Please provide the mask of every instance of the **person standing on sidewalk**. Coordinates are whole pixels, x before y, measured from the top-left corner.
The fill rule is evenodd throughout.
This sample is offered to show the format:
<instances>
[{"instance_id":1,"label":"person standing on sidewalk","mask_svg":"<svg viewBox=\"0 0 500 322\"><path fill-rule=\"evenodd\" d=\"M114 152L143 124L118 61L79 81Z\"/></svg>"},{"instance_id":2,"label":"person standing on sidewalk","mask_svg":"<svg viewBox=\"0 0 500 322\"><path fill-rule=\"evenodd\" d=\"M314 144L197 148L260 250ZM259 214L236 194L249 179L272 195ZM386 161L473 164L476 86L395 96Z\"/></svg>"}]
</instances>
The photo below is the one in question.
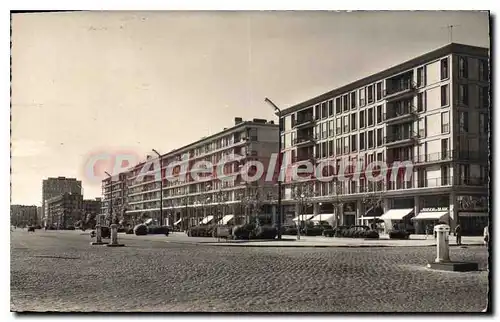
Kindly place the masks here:
<instances>
[{"instance_id":1,"label":"person standing on sidewalk","mask_svg":"<svg viewBox=\"0 0 500 322\"><path fill-rule=\"evenodd\" d=\"M462 234L461 225L459 224L457 224L456 228L455 226L455 231L456 241L457 245L461 245L461 240Z\"/></svg>"},{"instance_id":2,"label":"person standing on sidewalk","mask_svg":"<svg viewBox=\"0 0 500 322\"><path fill-rule=\"evenodd\" d=\"M484 229L483 234L484 240L484 244L487 248L489 244L489 229L487 225Z\"/></svg>"}]
</instances>

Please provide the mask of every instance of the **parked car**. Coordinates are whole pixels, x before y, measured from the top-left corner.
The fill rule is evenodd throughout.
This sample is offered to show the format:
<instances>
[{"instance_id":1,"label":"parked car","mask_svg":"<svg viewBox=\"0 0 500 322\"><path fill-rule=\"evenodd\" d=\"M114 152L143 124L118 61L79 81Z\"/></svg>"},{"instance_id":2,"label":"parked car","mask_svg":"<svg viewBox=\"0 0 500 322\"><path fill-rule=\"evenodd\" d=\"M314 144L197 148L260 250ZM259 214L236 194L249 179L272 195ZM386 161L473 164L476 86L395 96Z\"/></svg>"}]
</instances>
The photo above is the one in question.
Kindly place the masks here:
<instances>
[{"instance_id":1,"label":"parked car","mask_svg":"<svg viewBox=\"0 0 500 322\"><path fill-rule=\"evenodd\" d=\"M35 226L28 226L28 232L35 232Z\"/></svg>"},{"instance_id":2,"label":"parked car","mask_svg":"<svg viewBox=\"0 0 500 322\"><path fill-rule=\"evenodd\" d=\"M145 235L149 234L148 233L148 227L144 224L137 224L133 229L134 234L138 236Z\"/></svg>"},{"instance_id":3,"label":"parked car","mask_svg":"<svg viewBox=\"0 0 500 322\"><path fill-rule=\"evenodd\" d=\"M409 239L410 234L408 231L404 230L393 230L389 232L389 238L392 239Z\"/></svg>"},{"instance_id":4,"label":"parked car","mask_svg":"<svg viewBox=\"0 0 500 322\"><path fill-rule=\"evenodd\" d=\"M102 226L101 229L101 238L110 238L110 228L106 226ZM91 238L97 237L96 236L96 231L94 230L93 229L90 233Z\"/></svg>"}]
</instances>

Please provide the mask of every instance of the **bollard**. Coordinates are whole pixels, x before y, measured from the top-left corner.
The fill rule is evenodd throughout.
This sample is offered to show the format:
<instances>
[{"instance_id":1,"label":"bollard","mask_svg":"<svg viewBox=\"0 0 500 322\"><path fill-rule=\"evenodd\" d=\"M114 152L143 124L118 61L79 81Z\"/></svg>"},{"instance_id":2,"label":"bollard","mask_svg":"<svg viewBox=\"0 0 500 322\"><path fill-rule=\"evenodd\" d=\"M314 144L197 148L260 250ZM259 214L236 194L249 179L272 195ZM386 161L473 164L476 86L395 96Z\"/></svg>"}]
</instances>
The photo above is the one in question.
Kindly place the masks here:
<instances>
[{"instance_id":1,"label":"bollard","mask_svg":"<svg viewBox=\"0 0 500 322\"><path fill-rule=\"evenodd\" d=\"M96 242L92 242L91 245L103 245L107 243L102 242L102 237L101 226L102 225L98 224L96 226L95 232L96 230Z\"/></svg>"},{"instance_id":2,"label":"bollard","mask_svg":"<svg viewBox=\"0 0 500 322\"><path fill-rule=\"evenodd\" d=\"M436 263L448 262L450 261L449 252L449 238L450 226L443 224L442 225L438 225L434 227L434 231L437 236L437 256L435 260Z\"/></svg>"},{"instance_id":3,"label":"bollard","mask_svg":"<svg viewBox=\"0 0 500 322\"><path fill-rule=\"evenodd\" d=\"M125 245L123 244L119 244L118 241L118 234L117 232L118 226L117 224L113 224L110 226L111 234L111 240L109 244L107 244L107 246L112 247L121 247Z\"/></svg>"}]
</instances>

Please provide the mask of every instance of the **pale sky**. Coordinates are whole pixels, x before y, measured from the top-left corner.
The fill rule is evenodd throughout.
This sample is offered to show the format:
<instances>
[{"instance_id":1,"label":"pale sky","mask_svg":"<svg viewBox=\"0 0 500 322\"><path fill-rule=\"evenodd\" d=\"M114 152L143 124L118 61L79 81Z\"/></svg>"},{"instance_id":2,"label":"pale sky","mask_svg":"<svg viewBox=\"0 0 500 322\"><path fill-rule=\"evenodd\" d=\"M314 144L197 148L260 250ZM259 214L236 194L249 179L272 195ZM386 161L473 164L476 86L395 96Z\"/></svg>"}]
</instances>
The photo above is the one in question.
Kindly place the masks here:
<instances>
[{"instance_id":1,"label":"pale sky","mask_svg":"<svg viewBox=\"0 0 500 322\"><path fill-rule=\"evenodd\" d=\"M285 108L447 44L450 40L447 25L458 25L453 31L453 42L489 47L489 23L487 13L471 12L360 12L350 13L316 12L98 12L13 14L12 22L12 204L41 204L42 179L55 176L75 177L82 180L86 199L101 196L101 186L84 178L84 166L90 155L99 151L132 151L143 156L153 148L164 153L233 125L234 117L275 119L273 110L263 102L266 96Z\"/></svg>"}]
</instances>

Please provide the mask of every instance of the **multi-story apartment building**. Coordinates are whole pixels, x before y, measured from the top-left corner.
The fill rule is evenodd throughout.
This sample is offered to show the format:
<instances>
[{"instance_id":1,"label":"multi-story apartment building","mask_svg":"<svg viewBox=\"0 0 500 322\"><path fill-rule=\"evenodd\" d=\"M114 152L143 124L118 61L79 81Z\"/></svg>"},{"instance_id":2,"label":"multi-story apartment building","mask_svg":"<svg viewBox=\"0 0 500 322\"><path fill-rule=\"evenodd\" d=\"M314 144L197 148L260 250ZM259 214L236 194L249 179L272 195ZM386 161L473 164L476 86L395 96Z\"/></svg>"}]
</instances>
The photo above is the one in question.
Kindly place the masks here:
<instances>
[{"instance_id":1,"label":"multi-story apartment building","mask_svg":"<svg viewBox=\"0 0 500 322\"><path fill-rule=\"evenodd\" d=\"M70 226L74 226L75 223L83 218L83 196L78 193L65 193L55 197L46 200L47 214L47 225L51 225L55 226L60 229L65 228Z\"/></svg>"},{"instance_id":2,"label":"multi-story apartment building","mask_svg":"<svg viewBox=\"0 0 500 322\"><path fill-rule=\"evenodd\" d=\"M37 221L37 206L17 205L11 205L11 225L19 226L22 227L30 225L35 225Z\"/></svg>"},{"instance_id":3,"label":"multi-story apartment building","mask_svg":"<svg viewBox=\"0 0 500 322\"><path fill-rule=\"evenodd\" d=\"M381 198L379 210L387 226L395 222L412 224L420 234L426 226L439 221L448 222L453 228L459 221L465 233L479 233L488 222L488 209L487 205L489 168L488 163L489 86L488 49L453 43L301 103L284 110L282 114L283 129L282 134L283 152L287 152L298 167L301 162L310 161L316 164L329 158L339 167L354 162L365 165L373 161L384 161L389 168L395 161L408 161L412 163L411 178L406 182L401 171L394 181L388 180L377 183L368 182L362 174L357 181L353 176L342 182L331 172L332 180L328 182L312 179L315 191L312 210L313 214L333 212L332 198L342 206L336 218L343 224L363 223L363 218L374 217L373 211L369 214L365 213L365 201L371 198ZM284 190L285 204L293 204L292 185L286 184ZM294 212L294 205L285 206L285 212ZM350 174L356 171L346 166Z\"/></svg>"},{"instance_id":4,"label":"multi-story apartment building","mask_svg":"<svg viewBox=\"0 0 500 322\"><path fill-rule=\"evenodd\" d=\"M194 226L202 219L216 211L224 211L225 215L241 218L249 203L257 199L262 200L262 211L272 212L272 205L276 199L275 185L271 180L266 182L265 175L252 183L246 183L241 173L247 173L251 176L253 167L245 166L250 161L259 161L267 170L273 153L277 155L278 149L279 128L274 122L258 119L251 121L244 121L240 118L235 118L235 125L220 132L165 154L161 156L163 199L163 212L164 224L178 223L182 220L182 227ZM124 200L118 202L126 207L125 220L133 220L143 216L160 219L160 180L151 172L141 178L141 171L153 171L154 162L159 162L158 157L149 157L146 161L137 165L126 172L116 175L113 184L113 200ZM220 174L216 175L217 169L209 169L213 176L196 181L194 165L201 161L207 161L214 165L219 165L222 160L228 160L221 168ZM109 206L111 190L111 177L103 180L103 212L109 212ZM229 176L234 176L234 180L220 180ZM260 195L249 196L259 191ZM113 201L113 212L117 209ZM229 159L229 155L236 156Z\"/></svg>"},{"instance_id":5,"label":"multi-story apartment building","mask_svg":"<svg viewBox=\"0 0 500 322\"><path fill-rule=\"evenodd\" d=\"M65 193L73 193L82 194L82 182L74 178L68 178L61 176L62 177L50 178L43 180L42 189L42 212L43 220L46 219L46 213L47 209L46 204L46 200L55 197L59 196Z\"/></svg>"},{"instance_id":6,"label":"multi-story apartment building","mask_svg":"<svg viewBox=\"0 0 500 322\"><path fill-rule=\"evenodd\" d=\"M90 214L97 215L101 213L101 207L102 199L101 198L98 198L94 199L84 199L82 204L82 208L83 212L85 215Z\"/></svg>"}]
</instances>

